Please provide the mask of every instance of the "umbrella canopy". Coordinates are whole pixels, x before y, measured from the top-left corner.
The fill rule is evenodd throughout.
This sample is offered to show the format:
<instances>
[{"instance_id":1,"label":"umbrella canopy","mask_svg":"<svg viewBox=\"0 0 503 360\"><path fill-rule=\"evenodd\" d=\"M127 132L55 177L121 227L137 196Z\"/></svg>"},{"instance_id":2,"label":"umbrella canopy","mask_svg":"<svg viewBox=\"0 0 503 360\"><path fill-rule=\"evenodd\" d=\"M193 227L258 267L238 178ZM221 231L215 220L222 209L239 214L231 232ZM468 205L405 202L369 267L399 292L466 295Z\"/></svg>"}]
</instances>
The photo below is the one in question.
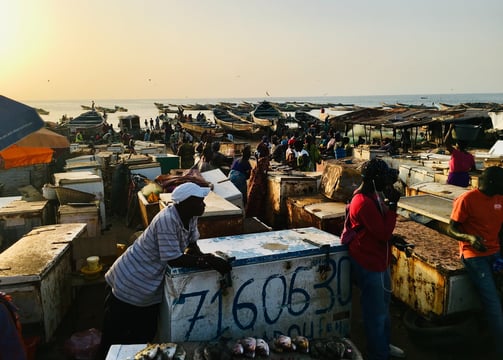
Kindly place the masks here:
<instances>
[{"instance_id":1,"label":"umbrella canopy","mask_svg":"<svg viewBox=\"0 0 503 360\"><path fill-rule=\"evenodd\" d=\"M46 164L51 162L53 156L54 150L44 147L40 148L36 147L21 147L15 144L0 152L0 168L4 169L8 169L18 167L40 164Z\"/></svg>"},{"instance_id":2,"label":"umbrella canopy","mask_svg":"<svg viewBox=\"0 0 503 360\"><path fill-rule=\"evenodd\" d=\"M21 147L41 147L55 149L70 148L70 143L67 137L59 134L46 128L41 128L20 140L15 144Z\"/></svg>"},{"instance_id":3,"label":"umbrella canopy","mask_svg":"<svg viewBox=\"0 0 503 360\"><path fill-rule=\"evenodd\" d=\"M43 120L34 108L11 99L0 95L0 151L15 143L35 131L43 127L44 123Z\"/></svg>"}]
</instances>

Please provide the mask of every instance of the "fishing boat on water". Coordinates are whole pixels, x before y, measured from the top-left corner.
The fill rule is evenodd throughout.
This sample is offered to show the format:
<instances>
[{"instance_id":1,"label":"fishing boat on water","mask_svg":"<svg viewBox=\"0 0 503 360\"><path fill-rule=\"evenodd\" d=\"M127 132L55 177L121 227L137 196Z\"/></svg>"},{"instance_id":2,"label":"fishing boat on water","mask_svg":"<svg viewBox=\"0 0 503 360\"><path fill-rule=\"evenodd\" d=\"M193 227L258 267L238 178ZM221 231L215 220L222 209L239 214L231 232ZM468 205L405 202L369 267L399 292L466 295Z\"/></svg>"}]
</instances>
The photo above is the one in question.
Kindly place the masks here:
<instances>
[{"instance_id":1,"label":"fishing boat on water","mask_svg":"<svg viewBox=\"0 0 503 360\"><path fill-rule=\"evenodd\" d=\"M50 112L42 108L37 108L35 109L39 115L49 115Z\"/></svg>"},{"instance_id":2,"label":"fishing boat on water","mask_svg":"<svg viewBox=\"0 0 503 360\"><path fill-rule=\"evenodd\" d=\"M266 128L270 128L272 131L276 131L277 126L281 119L283 119L283 115L280 110L277 109L274 105L267 101L262 101L264 102L259 103L255 109L251 113L253 122L254 122L262 127Z\"/></svg>"},{"instance_id":3,"label":"fishing boat on water","mask_svg":"<svg viewBox=\"0 0 503 360\"><path fill-rule=\"evenodd\" d=\"M258 133L261 129L261 127L255 123L244 119L244 118L225 109L221 107L213 108L213 114L216 125L217 124L227 131L232 133L236 132L245 135L252 135Z\"/></svg>"}]
</instances>

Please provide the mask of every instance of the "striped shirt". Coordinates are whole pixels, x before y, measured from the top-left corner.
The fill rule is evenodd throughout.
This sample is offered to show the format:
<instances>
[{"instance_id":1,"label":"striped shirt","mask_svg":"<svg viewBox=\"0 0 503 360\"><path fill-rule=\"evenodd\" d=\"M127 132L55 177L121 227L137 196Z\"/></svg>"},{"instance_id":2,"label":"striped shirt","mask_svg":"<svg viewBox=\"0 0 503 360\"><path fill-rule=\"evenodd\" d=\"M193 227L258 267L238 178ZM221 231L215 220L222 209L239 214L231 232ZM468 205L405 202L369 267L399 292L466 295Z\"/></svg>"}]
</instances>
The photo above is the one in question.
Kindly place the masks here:
<instances>
[{"instance_id":1,"label":"striped shirt","mask_svg":"<svg viewBox=\"0 0 503 360\"><path fill-rule=\"evenodd\" d=\"M188 230L184 228L182 221L175 207L171 205L157 214L143 233L126 251L122 256L117 259L105 275L106 282L111 286L113 294L122 301L137 306L147 306L160 303L162 299L162 286L166 267L168 262L181 256L189 243L196 242L199 237L197 226L197 217L193 217L190 221Z\"/></svg>"}]
</instances>

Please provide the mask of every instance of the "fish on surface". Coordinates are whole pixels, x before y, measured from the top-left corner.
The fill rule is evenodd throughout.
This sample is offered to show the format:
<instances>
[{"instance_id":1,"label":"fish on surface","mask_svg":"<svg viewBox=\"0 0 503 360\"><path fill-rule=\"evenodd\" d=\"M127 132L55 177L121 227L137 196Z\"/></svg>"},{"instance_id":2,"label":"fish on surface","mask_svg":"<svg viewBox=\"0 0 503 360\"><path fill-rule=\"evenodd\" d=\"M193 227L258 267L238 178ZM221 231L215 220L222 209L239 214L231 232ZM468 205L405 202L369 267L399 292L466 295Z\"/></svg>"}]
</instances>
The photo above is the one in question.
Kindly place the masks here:
<instances>
[{"instance_id":1,"label":"fish on surface","mask_svg":"<svg viewBox=\"0 0 503 360\"><path fill-rule=\"evenodd\" d=\"M173 360L177 347L177 344L168 342L169 343L162 343L159 345L159 349L161 356L162 360Z\"/></svg>"},{"instance_id":2,"label":"fish on surface","mask_svg":"<svg viewBox=\"0 0 503 360\"><path fill-rule=\"evenodd\" d=\"M176 350L173 357L173 360L185 360L187 354L185 348L180 344L177 345Z\"/></svg>"},{"instance_id":3,"label":"fish on surface","mask_svg":"<svg viewBox=\"0 0 503 360\"><path fill-rule=\"evenodd\" d=\"M244 354L244 348L242 344L239 341L235 343L232 348L232 354L235 356L240 356Z\"/></svg>"},{"instance_id":4,"label":"fish on surface","mask_svg":"<svg viewBox=\"0 0 503 360\"><path fill-rule=\"evenodd\" d=\"M243 346L244 351L245 355L248 353L254 353L256 348L256 339L253 337L247 337L239 340L239 341Z\"/></svg>"},{"instance_id":5,"label":"fish on surface","mask_svg":"<svg viewBox=\"0 0 503 360\"><path fill-rule=\"evenodd\" d=\"M197 346L195 350L194 349L193 360L205 360L204 352L205 346L204 344Z\"/></svg>"},{"instance_id":6,"label":"fish on surface","mask_svg":"<svg viewBox=\"0 0 503 360\"><path fill-rule=\"evenodd\" d=\"M147 344L147 346L141 350L137 352L134 356L134 360L152 360L156 359L157 356L159 351L159 345L157 344Z\"/></svg>"},{"instance_id":7,"label":"fish on surface","mask_svg":"<svg viewBox=\"0 0 503 360\"><path fill-rule=\"evenodd\" d=\"M258 356L267 357L270 355L270 351L268 343L265 340L261 338L257 338L256 341L256 346L255 351Z\"/></svg>"},{"instance_id":8,"label":"fish on surface","mask_svg":"<svg viewBox=\"0 0 503 360\"><path fill-rule=\"evenodd\" d=\"M298 335L300 336L295 336L292 340L293 344L295 344L297 352L304 353L309 353L309 341L306 337L302 336Z\"/></svg>"}]
</instances>

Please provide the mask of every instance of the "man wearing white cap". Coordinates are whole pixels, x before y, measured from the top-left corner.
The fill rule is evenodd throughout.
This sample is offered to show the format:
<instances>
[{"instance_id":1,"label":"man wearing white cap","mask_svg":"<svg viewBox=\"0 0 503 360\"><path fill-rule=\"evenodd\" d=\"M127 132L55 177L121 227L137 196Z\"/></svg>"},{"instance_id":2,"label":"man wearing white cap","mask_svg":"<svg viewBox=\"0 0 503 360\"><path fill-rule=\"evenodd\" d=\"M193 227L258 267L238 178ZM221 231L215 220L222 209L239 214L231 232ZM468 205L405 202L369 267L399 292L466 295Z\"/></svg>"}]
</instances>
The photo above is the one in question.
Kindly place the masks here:
<instances>
[{"instance_id":1,"label":"man wearing white cap","mask_svg":"<svg viewBox=\"0 0 503 360\"><path fill-rule=\"evenodd\" d=\"M178 185L172 193L173 204L167 207L157 214L143 233L115 262L105 275L107 285L105 303L102 343L103 355L107 352L111 344L132 344L152 342L156 333L159 308L162 298L162 287L166 266L212 268L224 274L231 270L231 265L225 260L210 254L203 254L197 244L199 233L196 220L204 213L205 207L204 199L211 190L190 182Z\"/></svg>"}]
</instances>

